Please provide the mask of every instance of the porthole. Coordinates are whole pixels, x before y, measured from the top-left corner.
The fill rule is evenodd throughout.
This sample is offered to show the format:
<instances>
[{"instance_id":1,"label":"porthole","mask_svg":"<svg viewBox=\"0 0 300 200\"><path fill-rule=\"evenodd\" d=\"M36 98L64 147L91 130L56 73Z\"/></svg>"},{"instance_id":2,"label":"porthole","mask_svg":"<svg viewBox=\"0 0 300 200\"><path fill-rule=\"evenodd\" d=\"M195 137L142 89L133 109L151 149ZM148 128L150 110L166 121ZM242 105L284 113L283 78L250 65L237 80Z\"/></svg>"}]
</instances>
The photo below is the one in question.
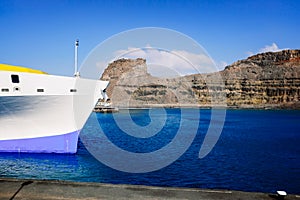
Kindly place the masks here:
<instances>
[{"instance_id":1,"label":"porthole","mask_svg":"<svg viewBox=\"0 0 300 200\"><path fill-rule=\"evenodd\" d=\"M44 92L44 89L39 89L41 88L37 89L37 92Z\"/></svg>"},{"instance_id":2,"label":"porthole","mask_svg":"<svg viewBox=\"0 0 300 200\"><path fill-rule=\"evenodd\" d=\"M13 91L16 92L20 91L20 88L19 87L15 87L14 86Z\"/></svg>"}]
</instances>

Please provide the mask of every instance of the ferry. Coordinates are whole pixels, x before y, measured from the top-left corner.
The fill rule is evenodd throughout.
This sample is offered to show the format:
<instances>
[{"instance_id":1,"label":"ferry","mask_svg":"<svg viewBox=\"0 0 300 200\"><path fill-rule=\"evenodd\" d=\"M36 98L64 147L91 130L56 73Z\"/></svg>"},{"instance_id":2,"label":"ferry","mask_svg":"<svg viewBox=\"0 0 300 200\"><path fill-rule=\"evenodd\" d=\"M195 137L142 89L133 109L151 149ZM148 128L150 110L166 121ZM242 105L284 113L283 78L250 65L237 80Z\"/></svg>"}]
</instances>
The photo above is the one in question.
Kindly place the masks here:
<instances>
[{"instance_id":1,"label":"ferry","mask_svg":"<svg viewBox=\"0 0 300 200\"><path fill-rule=\"evenodd\" d=\"M0 64L0 152L15 152L38 153L76 153L79 134L98 100L106 97L105 90L108 85L108 81L94 80L81 78L76 69L75 77L70 77L50 75L42 71L24 67L5 64Z\"/></svg>"}]
</instances>

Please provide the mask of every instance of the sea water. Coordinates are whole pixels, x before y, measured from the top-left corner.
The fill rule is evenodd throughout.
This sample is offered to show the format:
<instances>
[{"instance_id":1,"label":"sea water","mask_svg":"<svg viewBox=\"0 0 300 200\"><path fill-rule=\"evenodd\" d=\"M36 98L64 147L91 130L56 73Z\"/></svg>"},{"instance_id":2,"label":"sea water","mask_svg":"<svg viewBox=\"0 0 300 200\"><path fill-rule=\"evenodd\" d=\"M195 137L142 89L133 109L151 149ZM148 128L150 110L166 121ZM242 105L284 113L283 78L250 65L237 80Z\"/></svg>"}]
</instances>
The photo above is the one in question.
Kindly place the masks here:
<instances>
[{"instance_id":1,"label":"sea water","mask_svg":"<svg viewBox=\"0 0 300 200\"><path fill-rule=\"evenodd\" d=\"M274 192L278 190L284 190L289 193L300 194L300 111L290 110L227 110L223 129L217 142L208 155L201 159L197 157L211 121L211 110L188 109L188 115L187 119L182 119L182 109L164 109L164 127L152 137L136 138L126 133L132 128L129 122L126 131L122 130L115 121L114 114L93 113L85 125L81 136L83 141L79 141L77 154L72 155L52 154L0 153L0 178L20 178L77 181L122 184L135 184L160 186L222 189L265 192ZM197 133L188 149L173 163L155 171L144 173L130 173L113 169L92 156L85 146L90 145L100 145L99 152L107 144L92 140L94 136L100 134L95 127L95 119L105 135L112 143L125 151L139 153L154 152L169 144L176 135L181 125L179 121L184 120L189 122L189 126L197 126ZM161 117L161 115L150 114L150 109L130 110L131 120L138 126L142 127L151 124L155 117ZM124 113L121 111L115 114L122 118ZM192 116L197 116L200 112L200 120ZM127 162L134 167L135 163ZM113 157L118 155L109 155Z\"/></svg>"}]
</instances>

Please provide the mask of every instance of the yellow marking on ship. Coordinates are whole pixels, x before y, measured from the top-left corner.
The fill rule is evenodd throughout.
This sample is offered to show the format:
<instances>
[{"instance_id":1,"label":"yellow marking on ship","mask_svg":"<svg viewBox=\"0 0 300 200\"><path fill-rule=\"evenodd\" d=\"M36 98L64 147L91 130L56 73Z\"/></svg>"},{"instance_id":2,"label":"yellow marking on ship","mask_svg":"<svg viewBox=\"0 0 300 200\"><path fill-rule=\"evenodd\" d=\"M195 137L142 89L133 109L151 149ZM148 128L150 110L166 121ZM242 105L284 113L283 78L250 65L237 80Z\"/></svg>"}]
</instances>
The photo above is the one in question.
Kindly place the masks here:
<instances>
[{"instance_id":1,"label":"yellow marking on ship","mask_svg":"<svg viewBox=\"0 0 300 200\"><path fill-rule=\"evenodd\" d=\"M30 73L41 74L49 74L47 73L42 71L29 68L19 66L15 66L6 64L1 64L0 62L0 71L5 71L20 72Z\"/></svg>"}]
</instances>

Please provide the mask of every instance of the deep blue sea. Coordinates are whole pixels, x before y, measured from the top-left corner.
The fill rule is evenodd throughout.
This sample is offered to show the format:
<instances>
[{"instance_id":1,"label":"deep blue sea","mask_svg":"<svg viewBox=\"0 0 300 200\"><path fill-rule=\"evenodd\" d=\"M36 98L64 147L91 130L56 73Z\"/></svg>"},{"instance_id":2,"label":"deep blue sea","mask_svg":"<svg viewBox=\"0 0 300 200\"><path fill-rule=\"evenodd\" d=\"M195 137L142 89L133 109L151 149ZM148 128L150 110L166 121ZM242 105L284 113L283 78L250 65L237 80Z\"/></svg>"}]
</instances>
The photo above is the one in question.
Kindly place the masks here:
<instances>
[{"instance_id":1,"label":"deep blue sea","mask_svg":"<svg viewBox=\"0 0 300 200\"><path fill-rule=\"evenodd\" d=\"M211 109L184 109L185 115L182 119L182 109L165 109L163 113L155 112L150 115L151 111L147 109L131 110L129 115L138 127L145 127L153 122L156 117L165 124L157 134L150 137L138 138L128 135L126 131L139 130L129 122L125 124L126 132L117 125L112 114L93 113L84 128L78 146L78 153L74 155L48 154L0 153L0 178L16 178L43 179L109 183L120 184L136 184L145 185L221 189L266 192L274 192L278 190L284 190L289 193L300 194L300 111L290 110L227 110L224 126L218 141L211 151L206 157L199 159L198 154L211 121ZM119 171L103 164L91 155L85 145L96 145L101 153L107 144L96 140L104 137L108 138L112 143L125 151L139 153L146 153L157 151L172 142L178 131L183 120L188 129L184 129L187 140L190 136L189 130L193 130L193 126L197 127L197 133L191 144L183 154L172 164L152 172L144 173L131 173ZM95 120L100 124L105 136L94 127ZM137 164L128 159L126 164L134 169ZM104 151L102 152L111 157L117 156L114 152ZM124 114L122 110L116 114L121 119ZM153 164L151 158L144 162ZM176 144L180 149L181 142L177 142ZM200 121L195 117L200 113ZM161 157L161 162L166 158Z\"/></svg>"}]
</instances>

